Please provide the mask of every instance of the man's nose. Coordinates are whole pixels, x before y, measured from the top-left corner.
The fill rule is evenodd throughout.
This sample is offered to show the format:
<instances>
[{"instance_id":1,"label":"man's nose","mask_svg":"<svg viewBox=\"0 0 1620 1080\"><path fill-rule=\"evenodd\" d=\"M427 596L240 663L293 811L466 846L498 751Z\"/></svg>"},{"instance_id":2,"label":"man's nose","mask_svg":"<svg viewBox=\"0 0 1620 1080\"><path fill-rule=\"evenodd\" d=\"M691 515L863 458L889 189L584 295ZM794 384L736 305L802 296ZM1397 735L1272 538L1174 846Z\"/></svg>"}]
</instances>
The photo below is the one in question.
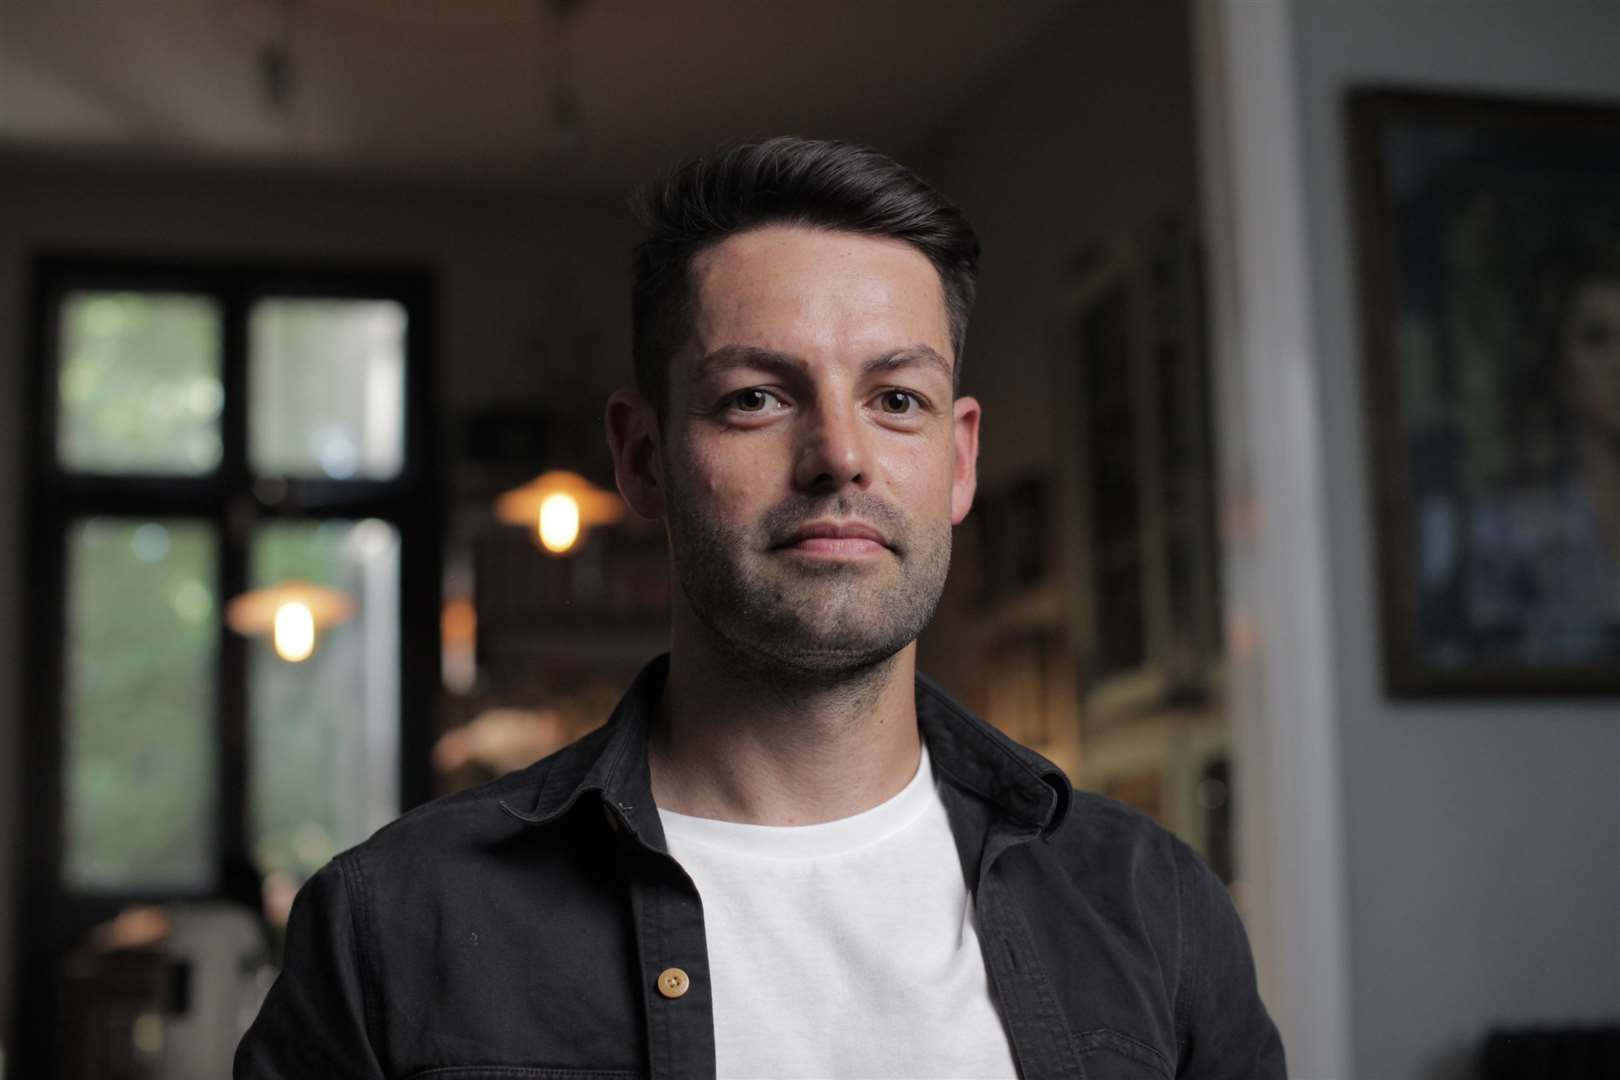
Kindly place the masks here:
<instances>
[{"instance_id":1,"label":"man's nose","mask_svg":"<svg viewBox=\"0 0 1620 1080\"><path fill-rule=\"evenodd\" d=\"M802 442L798 450L794 481L801 490L824 492L837 491L851 484L863 488L870 483L871 463L869 459L868 431L856 405L821 405L805 418Z\"/></svg>"}]
</instances>

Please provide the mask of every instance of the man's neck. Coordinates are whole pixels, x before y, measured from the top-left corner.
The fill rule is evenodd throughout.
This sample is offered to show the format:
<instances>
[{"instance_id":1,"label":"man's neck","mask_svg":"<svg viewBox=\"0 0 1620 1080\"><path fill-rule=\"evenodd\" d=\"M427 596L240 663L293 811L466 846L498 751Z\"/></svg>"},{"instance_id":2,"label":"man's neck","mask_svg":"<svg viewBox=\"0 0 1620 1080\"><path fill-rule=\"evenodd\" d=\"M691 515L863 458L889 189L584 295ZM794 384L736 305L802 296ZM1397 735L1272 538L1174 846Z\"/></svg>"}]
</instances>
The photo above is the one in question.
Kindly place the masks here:
<instances>
[{"instance_id":1,"label":"man's neck","mask_svg":"<svg viewBox=\"0 0 1620 1080\"><path fill-rule=\"evenodd\" d=\"M873 808L901 790L914 776L921 756L914 695L914 642L882 664L840 681L777 677L731 660L677 633L658 719L650 739L649 756L654 799L659 808L692 816L773 826L804 825L840 819Z\"/></svg>"}]
</instances>

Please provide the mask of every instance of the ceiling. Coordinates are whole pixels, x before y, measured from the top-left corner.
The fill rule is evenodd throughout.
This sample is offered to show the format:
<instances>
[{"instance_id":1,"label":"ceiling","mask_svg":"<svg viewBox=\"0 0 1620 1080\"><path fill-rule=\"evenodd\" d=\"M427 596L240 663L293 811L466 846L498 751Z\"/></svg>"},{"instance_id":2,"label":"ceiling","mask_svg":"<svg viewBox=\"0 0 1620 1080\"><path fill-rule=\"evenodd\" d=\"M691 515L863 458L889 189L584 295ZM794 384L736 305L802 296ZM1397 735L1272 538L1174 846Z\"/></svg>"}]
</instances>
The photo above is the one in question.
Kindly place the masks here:
<instances>
[{"instance_id":1,"label":"ceiling","mask_svg":"<svg viewBox=\"0 0 1620 1080\"><path fill-rule=\"evenodd\" d=\"M938 135L953 111L1076 8L1076 0L589 0L28 0L0 0L0 148L227 162L504 186L517 184L576 191L618 190L681 157L728 138L786 131L851 138L904 155Z\"/></svg>"}]
</instances>

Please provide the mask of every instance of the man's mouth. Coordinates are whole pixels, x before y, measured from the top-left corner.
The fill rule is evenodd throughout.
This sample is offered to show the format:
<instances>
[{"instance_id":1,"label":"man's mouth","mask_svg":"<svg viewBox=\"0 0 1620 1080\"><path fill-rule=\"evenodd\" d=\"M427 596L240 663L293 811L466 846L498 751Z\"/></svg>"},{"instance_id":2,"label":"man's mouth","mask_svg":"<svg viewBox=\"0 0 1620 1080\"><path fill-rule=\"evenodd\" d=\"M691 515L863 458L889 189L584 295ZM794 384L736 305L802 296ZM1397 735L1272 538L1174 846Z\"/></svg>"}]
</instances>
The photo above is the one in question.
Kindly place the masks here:
<instances>
[{"instance_id":1,"label":"man's mouth","mask_svg":"<svg viewBox=\"0 0 1620 1080\"><path fill-rule=\"evenodd\" d=\"M777 548L807 555L835 558L855 558L876 556L890 549L887 539L873 527L863 522L849 521L820 520L798 527Z\"/></svg>"}]
</instances>

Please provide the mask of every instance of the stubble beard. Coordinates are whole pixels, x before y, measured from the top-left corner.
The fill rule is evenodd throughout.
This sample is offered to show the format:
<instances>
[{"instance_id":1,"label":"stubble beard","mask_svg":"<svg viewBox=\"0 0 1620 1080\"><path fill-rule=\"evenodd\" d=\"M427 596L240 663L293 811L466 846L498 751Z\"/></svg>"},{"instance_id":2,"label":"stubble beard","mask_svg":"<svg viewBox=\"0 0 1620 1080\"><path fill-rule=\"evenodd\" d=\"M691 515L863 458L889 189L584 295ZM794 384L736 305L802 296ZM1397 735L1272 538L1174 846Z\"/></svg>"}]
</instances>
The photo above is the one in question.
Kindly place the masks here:
<instances>
[{"instance_id":1,"label":"stubble beard","mask_svg":"<svg viewBox=\"0 0 1620 1080\"><path fill-rule=\"evenodd\" d=\"M864 494L795 497L778 505L756 522L732 522L704 514L672 486L667 522L673 563L682 596L718 651L733 663L779 684L827 687L876 675L928 625L942 594L951 558L950 522L919 528L884 501ZM795 557L773 547L796 527L821 516L866 520L884 533L893 547L875 562L823 562Z\"/></svg>"}]
</instances>

